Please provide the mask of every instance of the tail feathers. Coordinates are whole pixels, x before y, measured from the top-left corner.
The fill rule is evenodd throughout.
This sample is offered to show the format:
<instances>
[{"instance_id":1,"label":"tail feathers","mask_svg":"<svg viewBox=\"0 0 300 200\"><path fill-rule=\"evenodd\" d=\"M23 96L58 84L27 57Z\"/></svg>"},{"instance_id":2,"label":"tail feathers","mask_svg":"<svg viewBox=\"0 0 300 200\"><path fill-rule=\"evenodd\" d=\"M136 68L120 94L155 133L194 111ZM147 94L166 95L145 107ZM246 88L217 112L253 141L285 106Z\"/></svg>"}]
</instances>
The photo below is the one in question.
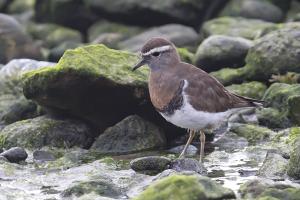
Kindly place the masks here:
<instances>
[{"instance_id":1,"label":"tail feathers","mask_svg":"<svg viewBox=\"0 0 300 200\"><path fill-rule=\"evenodd\" d=\"M262 100L259 100L255 99L242 96L235 94L234 95L236 96L244 100L245 100L253 106L258 107L263 107L265 106L267 102Z\"/></svg>"}]
</instances>

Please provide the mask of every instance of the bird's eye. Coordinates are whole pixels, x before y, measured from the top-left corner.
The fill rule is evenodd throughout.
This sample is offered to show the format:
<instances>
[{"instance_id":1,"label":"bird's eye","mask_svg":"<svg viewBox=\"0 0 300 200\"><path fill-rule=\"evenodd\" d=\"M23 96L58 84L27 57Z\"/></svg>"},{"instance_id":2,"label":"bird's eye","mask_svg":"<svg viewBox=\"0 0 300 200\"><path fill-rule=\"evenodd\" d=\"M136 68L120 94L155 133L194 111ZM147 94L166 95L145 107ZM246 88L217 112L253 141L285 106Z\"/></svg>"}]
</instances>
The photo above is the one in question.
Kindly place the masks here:
<instances>
[{"instance_id":1,"label":"bird's eye","mask_svg":"<svg viewBox=\"0 0 300 200\"><path fill-rule=\"evenodd\" d=\"M155 52L151 54L151 55L156 57L160 55L160 52Z\"/></svg>"}]
</instances>

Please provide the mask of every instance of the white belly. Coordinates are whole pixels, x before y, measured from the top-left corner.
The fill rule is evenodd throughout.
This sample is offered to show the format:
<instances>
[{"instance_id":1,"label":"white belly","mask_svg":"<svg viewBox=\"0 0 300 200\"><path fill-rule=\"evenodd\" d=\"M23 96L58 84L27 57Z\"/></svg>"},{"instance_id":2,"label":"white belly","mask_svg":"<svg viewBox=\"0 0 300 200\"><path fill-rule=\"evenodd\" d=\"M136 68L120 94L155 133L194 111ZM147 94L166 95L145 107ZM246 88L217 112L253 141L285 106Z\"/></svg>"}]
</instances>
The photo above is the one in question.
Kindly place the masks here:
<instances>
[{"instance_id":1,"label":"white belly","mask_svg":"<svg viewBox=\"0 0 300 200\"><path fill-rule=\"evenodd\" d=\"M188 101L188 97L185 93L184 90L187 86L188 84L186 80L185 79L185 84L183 88L183 106L178 110L177 110L172 114L174 115L166 115L162 113L160 113L166 120L175 125L182 128L195 130L216 128L226 121L229 116L233 113L238 111L242 109L240 108L230 109L224 112L211 113L200 111L195 110L190 104Z\"/></svg>"}]
</instances>

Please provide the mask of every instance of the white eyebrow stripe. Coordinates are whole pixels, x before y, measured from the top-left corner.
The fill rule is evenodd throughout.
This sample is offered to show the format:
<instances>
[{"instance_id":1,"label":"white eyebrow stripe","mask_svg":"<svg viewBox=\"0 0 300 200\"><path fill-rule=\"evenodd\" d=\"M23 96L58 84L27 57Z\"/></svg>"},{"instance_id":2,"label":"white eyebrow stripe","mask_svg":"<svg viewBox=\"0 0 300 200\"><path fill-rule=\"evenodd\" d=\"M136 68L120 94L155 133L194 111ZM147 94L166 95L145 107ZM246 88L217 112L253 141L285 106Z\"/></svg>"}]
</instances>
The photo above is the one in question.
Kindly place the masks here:
<instances>
[{"instance_id":1,"label":"white eyebrow stripe","mask_svg":"<svg viewBox=\"0 0 300 200\"><path fill-rule=\"evenodd\" d=\"M172 48L171 47L170 45L165 45L167 46L163 46L151 49L151 50L145 53L142 53L143 56L146 56L156 52L163 52L168 50Z\"/></svg>"}]
</instances>

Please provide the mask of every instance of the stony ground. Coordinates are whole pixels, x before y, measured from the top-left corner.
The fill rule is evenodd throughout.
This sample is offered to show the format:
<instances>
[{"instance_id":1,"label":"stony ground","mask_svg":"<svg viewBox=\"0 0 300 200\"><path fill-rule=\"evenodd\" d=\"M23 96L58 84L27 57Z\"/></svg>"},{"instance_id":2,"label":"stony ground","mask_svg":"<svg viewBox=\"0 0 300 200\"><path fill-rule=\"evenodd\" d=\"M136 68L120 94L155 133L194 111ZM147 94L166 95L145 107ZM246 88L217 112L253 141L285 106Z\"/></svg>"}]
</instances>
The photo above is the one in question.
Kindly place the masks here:
<instances>
[{"instance_id":1,"label":"stony ground","mask_svg":"<svg viewBox=\"0 0 300 200\"><path fill-rule=\"evenodd\" d=\"M134 199L145 200L172 199L176 200L219 199L300 200L300 0L199 0L149 1L127 0L117 1L93 0L1 0L0 5L0 185L0 200L43 199ZM162 36L174 42L182 60L200 67L215 77L231 91L241 95L266 101L265 107L245 110L235 114L217 130L207 132L206 152L204 165L198 164L199 141L195 140L189 147L187 159L177 159L187 138L186 131L167 123L153 108L149 99L147 84L148 71L146 67L133 73L131 69L138 59L137 53L145 41L154 36Z\"/></svg>"}]
</instances>

